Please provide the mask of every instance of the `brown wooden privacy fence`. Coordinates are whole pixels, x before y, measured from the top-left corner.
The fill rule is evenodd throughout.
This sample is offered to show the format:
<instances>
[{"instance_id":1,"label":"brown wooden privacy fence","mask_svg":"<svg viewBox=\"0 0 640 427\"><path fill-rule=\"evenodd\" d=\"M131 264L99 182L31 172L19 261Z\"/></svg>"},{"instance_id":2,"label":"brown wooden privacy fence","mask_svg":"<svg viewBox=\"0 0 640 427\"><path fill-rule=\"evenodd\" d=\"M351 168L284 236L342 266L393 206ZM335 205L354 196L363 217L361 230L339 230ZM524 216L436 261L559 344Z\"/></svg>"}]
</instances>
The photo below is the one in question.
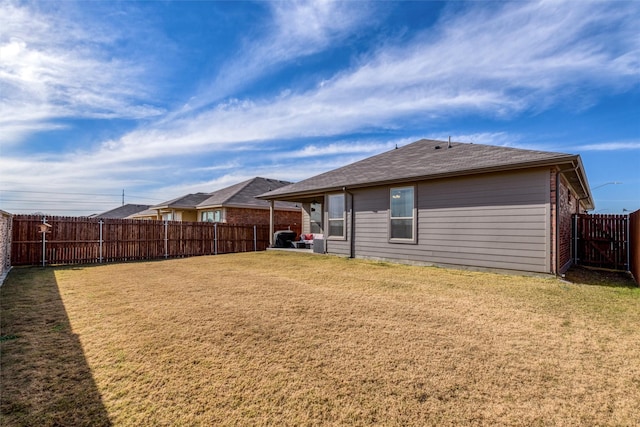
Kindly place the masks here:
<instances>
[{"instance_id":1,"label":"brown wooden privacy fence","mask_svg":"<svg viewBox=\"0 0 640 427\"><path fill-rule=\"evenodd\" d=\"M574 218L574 240L575 260L577 264L593 267L629 271L629 221L627 215L576 214Z\"/></svg>"},{"instance_id":2,"label":"brown wooden privacy fence","mask_svg":"<svg viewBox=\"0 0 640 427\"><path fill-rule=\"evenodd\" d=\"M269 244L269 225L245 225L193 222L105 219L74 217L47 217L28 215L15 215L13 219L12 250L11 254L12 265L83 264L158 259L266 250ZM299 233L299 225L295 224L288 225L276 225L276 229L290 229ZM45 222L52 227L41 227ZM48 228L46 232L41 232L40 228Z\"/></svg>"}]
</instances>

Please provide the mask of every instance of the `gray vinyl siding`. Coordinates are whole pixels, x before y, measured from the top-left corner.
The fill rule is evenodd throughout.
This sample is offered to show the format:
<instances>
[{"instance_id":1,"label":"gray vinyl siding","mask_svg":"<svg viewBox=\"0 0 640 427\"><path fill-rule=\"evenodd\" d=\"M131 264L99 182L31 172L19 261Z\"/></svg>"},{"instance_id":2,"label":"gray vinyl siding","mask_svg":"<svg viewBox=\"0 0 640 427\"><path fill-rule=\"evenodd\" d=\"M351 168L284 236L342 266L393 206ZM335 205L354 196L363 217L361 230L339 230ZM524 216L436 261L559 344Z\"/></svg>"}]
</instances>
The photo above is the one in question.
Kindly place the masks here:
<instances>
[{"instance_id":1,"label":"gray vinyl siding","mask_svg":"<svg viewBox=\"0 0 640 427\"><path fill-rule=\"evenodd\" d=\"M344 256L351 256L351 229L350 225L351 217L351 196L347 193L345 196L345 207L346 211L345 218L345 231L346 239L335 238L327 236L327 230L325 226L326 249L328 253ZM325 224L329 223L326 210L328 204L324 203L325 213Z\"/></svg>"},{"instance_id":2,"label":"gray vinyl siding","mask_svg":"<svg viewBox=\"0 0 640 427\"><path fill-rule=\"evenodd\" d=\"M477 175L472 177L416 182L417 224L417 244L391 243L388 238L389 214L389 186L355 191L355 257L361 257L423 263L444 264L550 273L550 226L549 201L550 189L548 168L529 171L497 174ZM350 242L346 241L343 248L329 242L328 252L349 255Z\"/></svg>"}]
</instances>

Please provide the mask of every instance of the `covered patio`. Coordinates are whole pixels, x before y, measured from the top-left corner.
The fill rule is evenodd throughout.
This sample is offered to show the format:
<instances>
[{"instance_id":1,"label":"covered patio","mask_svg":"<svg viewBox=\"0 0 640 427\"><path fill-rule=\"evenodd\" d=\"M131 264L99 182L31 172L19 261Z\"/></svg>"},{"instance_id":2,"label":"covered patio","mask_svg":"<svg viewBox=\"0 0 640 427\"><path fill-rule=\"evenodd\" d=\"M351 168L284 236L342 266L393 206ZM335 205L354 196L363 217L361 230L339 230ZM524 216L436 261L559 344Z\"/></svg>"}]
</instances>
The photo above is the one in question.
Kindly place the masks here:
<instances>
[{"instance_id":1,"label":"covered patio","mask_svg":"<svg viewBox=\"0 0 640 427\"><path fill-rule=\"evenodd\" d=\"M300 251L309 251L313 252L315 244L314 240L320 240L324 239L323 214L324 198L324 194L316 194L314 195L299 195L278 197L277 199L269 199L270 219L269 217L270 231L270 248L276 249L290 249ZM282 230L275 229L275 205L276 201L283 201L295 203L302 208L302 219L300 236L295 236L295 245L291 248L280 248L277 241L277 233Z\"/></svg>"}]
</instances>

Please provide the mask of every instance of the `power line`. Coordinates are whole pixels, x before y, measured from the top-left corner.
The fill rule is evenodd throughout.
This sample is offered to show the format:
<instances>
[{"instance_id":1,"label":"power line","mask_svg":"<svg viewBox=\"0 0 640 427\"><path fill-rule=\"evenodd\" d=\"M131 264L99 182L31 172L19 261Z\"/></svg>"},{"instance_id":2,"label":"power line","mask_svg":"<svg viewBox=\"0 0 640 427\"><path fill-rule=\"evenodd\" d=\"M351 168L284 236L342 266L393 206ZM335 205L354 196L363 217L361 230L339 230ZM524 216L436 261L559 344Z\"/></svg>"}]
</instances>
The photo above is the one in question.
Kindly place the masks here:
<instances>
[{"instance_id":1,"label":"power line","mask_svg":"<svg viewBox=\"0 0 640 427\"><path fill-rule=\"evenodd\" d=\"M115 194L93 193L67 192L45 191L18 190L17 190L0 190L0 192L17 193L24 193L43 194L70 195L76 195L93 196L112 197L116 197L120 198L123 194ZM145 197L143 196L126 194L126 197L131 198L144 199L149 200L162 201L162 199Z\"/></svg>"},{"instance_id":2,"label":"power line","mask_svg":"<svg viewBox=\"0 0 640 427\"><path fill-rule=\"evenodd\" d=\"M15 208L9 210L14 211L26 211L33 212L33 210L44 211L45 213L49 211L56 211L77 212L87 212L98 213L93 209L80 209L72 208L74 209L56 208L45 208L41 209L33 208Z\"/></svg>"},{"instance_id":3,"label":"power line","mask_svg":"<svg viewBox=\"0 0 640 427\"><path fill-rule=\"evenodd\" d=\"M23 193L49 194L77 195L99 196L112 197L120 197L120 194L88 193L65 192L45 191L41 191L19 190L0 190L0 192Z\"/></svg>"},{"instance_id":4,"label":"power line","mask_svg":"<svg viewBox=\"0 0 640 427\"><path fill-rule=\"evenodd\" d=\"M65 200L46 200L24 199L10 199L0 198L0 203L7 202L31 203L42 204L89 204L93 205L97 204L110 205L118 204L118 201L87 201Z\"/></svg>"}]
</instances>

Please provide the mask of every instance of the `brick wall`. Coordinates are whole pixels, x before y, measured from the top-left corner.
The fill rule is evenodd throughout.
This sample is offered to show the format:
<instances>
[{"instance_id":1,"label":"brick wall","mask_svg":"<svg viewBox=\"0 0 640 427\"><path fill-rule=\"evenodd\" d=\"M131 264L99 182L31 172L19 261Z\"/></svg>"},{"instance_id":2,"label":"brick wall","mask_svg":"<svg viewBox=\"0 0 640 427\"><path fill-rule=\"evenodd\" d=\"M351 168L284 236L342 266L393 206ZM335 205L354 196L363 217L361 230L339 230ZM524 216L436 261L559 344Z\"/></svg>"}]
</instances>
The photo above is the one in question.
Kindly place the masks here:
<instances>
[{"instance_id":1,"label":"brick wall","mask_svg":"<svg viewBox=\"0 0 640 427\"><path fill-rule=\"evenodd\" d=\"M225 222L231 224L255 224L260 225L262 224L269 225L269 210L260 209L234 208L225 208ZM302 222L302 211L291 211L275 210L275 224L283 225L287 224L296 225L300 225Z\"/></svg>"},{"instance_id":2,"label":"brick wall","mask_svg":"<svg viewBox=\"0 0 640 427\"><path fill-rule=\"evenodd\" d=\"M550 214L551 218L550 223L550 234L551 238L550 257L551 273L557 273L558 269L556 265L557 258L556 255L557 246L556 225L556 181L557 169L553 167L550 171Z\"/></svg>"},{"instance_id":3,"label":"brick wall","mask_svg":"<svg viewBox=\"0 0 640 427\"><path fill-rule=\"evenodd\" d=\"M12 228L12 215L4 211L0 211L0 286L2 283L2 279L11 266L11 250Z\"/></svg>"},{"instance_id":4,"label":"brick wall","mask_svg":"<svg viewBox=\"0 0 640 427\"><path fill-rule=\"evenodd\" d=\"M576 213L581 213L578 200L576 196L571 190L566 180L562 177L557 181L557 169L553 168L550 174L550 193L551 219L550 223L551 247L551 272L557 274L563 274L571 265L573 257L572 248L572 216ZM556 188L556 182L559 182L559 188ZM557 200L558 206L555 205ZM555 227L558 223L559 227Z\"/></svg>"},{"instance_id":5,"label":"brick wall","mask_svg":"<svg viewBox=\"0 0 640 427\"><path fill-rule=\"evenodd\" d=\"M562 177L560 179L558 214L559 226L559 271L562 275L571 265L573 256L572 251L572 218L573 214L578 213L578 203L577 199L570 189L566 180Z\"/></svg>"}]
</instances>

